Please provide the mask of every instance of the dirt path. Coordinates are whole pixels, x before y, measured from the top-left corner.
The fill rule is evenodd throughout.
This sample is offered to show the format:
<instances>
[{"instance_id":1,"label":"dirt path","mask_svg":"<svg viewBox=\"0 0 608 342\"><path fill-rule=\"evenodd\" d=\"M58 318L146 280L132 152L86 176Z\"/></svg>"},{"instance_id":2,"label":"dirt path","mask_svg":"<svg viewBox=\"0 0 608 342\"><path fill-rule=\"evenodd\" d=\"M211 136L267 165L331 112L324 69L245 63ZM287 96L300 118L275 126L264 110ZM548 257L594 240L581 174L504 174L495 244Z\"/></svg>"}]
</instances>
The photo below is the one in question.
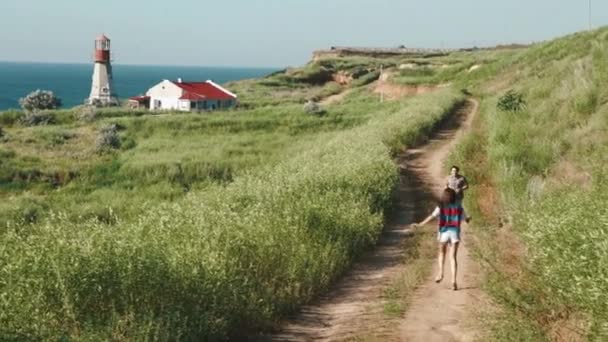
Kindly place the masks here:
<instances>
[{"instance_id":1,"label":"dirt path","mask_svg":"<svg viewBox=\"0 0 608 342\"><path fill-rule=\"evenodd\" d=\"M339 93L329 96L321 101L319 105L326 106L340 103L344 98L346 96L352 91L352 87L344 90Z\"/></svg>"},{"instance_id":2,"label":"dirt path","mask_svg":"<svg viewBox=\"0 0 608 342\"><path fill-rule=\"evenodd\" d=\"M437 271L436 264L431 276L417 291L404 320L400 326L400 341L471 341L475 339L475 332L470 328L469 315L476 305L482 301L482 294L479 288L479 268L470 255L467 246L466 225L462 237L463 241L460 246L458 263L459 269L459 291L454 292L450 289L449 274L449 264L446 259L446 272L444 282L438 285L432 280ZM423 179L436 195L442 190L446 172L442 168L442 163L464 132L468 130L474 115L469 115L462 125L460 130L455 134L449 130L440 132L430 143L419 151L411 150L407 152L413 154L419 153L421 157L412 159L408 165L415 172L421 174ZM478 102L470 100L470 113L476 113L478 108Z\"/></svg>"},{"instance_id":3,"label":"dirt path","mask_svg":"<svg viewBox=\"0 0 608 342\"><path fill-rule=\"evenodd\" d=\"M407 271L408 264L403 263L403 243L412 233L409 225L427 215L432 208L429 203L434 197L434 193L441 189L443 178L442 162L456 142L455 140L469 125L477 106L476 101L467 101L438 131L427 144L420 148L408 150L397 159L402 171L396 194L398 200L394 213L389 219L376 248L363 257L328 293L311 304L302 308L300 312L287 320L278 334L247 339L258 341L337 341L359 339L372 331L376 341L460 341L469 339L461 324L466 314L465 308L475 304L477 289L476 279L469 276L477 271L467 255L466 244L460 253L460 267L465 277L460 277L461 291L454 292L448 289L447 284L437 285L430 279L418 290L405 318L389 319L383 311L383 293L397 276Z\"/></svg>"},{"instance_id":4,"label":"dirt path","mask_svg":"<svg viewBox=\"0 0 608 342\"><path fill-rule=\"evenodd\" d=\"M435 91L442 88L448 87L450 84L448 83L436 85L404 85L392 83L390 80L396 72L391 69L384 71L379 80L373 83L372 90L374 93L383 95L386 100L393 100L408 96L412 96L419 95Z\"/></svg>"}]
</instances>

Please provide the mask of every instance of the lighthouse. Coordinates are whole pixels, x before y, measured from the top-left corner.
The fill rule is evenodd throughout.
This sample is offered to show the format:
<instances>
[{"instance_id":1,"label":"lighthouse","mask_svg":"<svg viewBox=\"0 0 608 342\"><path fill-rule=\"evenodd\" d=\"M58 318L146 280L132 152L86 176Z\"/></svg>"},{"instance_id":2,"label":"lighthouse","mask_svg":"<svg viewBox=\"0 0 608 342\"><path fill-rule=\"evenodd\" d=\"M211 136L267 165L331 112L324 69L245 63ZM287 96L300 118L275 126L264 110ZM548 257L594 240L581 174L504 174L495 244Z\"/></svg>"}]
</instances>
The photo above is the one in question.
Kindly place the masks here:
<instances>
[{"instance_id":1,"label":"lighthouse","mask_svg":"<svg viewBox=\"0 0 608 342\"><path fill-rule=\"evenodd\" d=\"M103 34L95 40L94 67L91 90L90 95L87 101L88 104L99 106L110 106L119 105L118 100L113 88L112 79L113 79L110 52L110 39Z\"/></svg>"}]
</instances>

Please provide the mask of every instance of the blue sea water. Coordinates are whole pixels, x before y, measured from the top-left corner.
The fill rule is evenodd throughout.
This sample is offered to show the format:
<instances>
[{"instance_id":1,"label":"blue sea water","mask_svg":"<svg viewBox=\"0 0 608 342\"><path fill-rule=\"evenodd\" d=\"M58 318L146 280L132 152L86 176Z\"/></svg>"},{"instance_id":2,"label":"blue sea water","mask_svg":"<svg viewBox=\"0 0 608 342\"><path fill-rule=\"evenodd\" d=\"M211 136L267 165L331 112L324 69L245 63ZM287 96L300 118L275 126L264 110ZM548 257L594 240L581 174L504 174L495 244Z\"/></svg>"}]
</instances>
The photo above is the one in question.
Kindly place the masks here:
<instances>
[{"instance_id":1,"label":"blue sea water","mask_svg":"<svg viewBox=\"0 0 608 342\"><path fill-rule=\"evenodd\" d=\"M31 63L0 62L0 110L19 108L18 100L36 89L51 90L62 99L64 108L80 105L89 95L93 68L93 64L53 64ZM278 70L269 68L215 67L152 66L118 65L113 65L114 87L119 98L124 99L129 97L143 94L151 87L164 79L175 80L180 77L185 81L204 81L209 79L221 84L230 81L260 77Z\"/></svg>"}]
</instances>

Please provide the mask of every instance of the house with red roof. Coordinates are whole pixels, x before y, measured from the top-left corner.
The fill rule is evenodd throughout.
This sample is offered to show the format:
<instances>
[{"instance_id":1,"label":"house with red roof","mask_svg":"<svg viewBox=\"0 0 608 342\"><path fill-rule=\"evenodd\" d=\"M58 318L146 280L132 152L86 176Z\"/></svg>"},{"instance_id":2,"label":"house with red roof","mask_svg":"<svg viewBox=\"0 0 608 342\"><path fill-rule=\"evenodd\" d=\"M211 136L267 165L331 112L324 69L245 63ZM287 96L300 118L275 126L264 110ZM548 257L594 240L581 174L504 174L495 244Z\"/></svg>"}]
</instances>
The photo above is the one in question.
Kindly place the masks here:
<instances>
[{"instance_id":1,"label":"house with red roof","mask_svg":"<svg viewBox=\"0 0 608 342\"><path fill-rule=\"evenodd\" d=\"M145 96L139 96L130 98L131 107L146 108L153 110L203 111L230 108L236 105L237 101L237 95L210 80L203 82L183 82L180 78L176 81L164 80L147 91Z\"/></svg>"}]
</instances>

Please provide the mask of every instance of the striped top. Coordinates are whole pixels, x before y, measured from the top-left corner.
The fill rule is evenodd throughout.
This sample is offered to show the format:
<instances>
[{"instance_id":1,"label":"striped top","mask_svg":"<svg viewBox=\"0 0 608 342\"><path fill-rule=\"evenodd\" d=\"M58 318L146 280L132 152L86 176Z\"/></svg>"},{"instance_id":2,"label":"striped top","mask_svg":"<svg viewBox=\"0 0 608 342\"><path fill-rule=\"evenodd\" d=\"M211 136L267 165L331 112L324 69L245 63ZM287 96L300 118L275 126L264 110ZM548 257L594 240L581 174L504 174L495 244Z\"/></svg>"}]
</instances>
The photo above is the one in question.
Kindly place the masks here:
<instances>
[{"instance_id":1,"label":"striped top","mask_svg":"<svg viewBox=\"0 0 608 342\"><path fill-rule=\"evenodd\" d=\"M432 216L439 219L439 227L438 225L439 232L445 232L449 230L460 231L460 226L462 221L466 215L464 210L462 206L458 204L451 204L442 207L438 205L433 212Z\"/></svg>"}]
</instances>

